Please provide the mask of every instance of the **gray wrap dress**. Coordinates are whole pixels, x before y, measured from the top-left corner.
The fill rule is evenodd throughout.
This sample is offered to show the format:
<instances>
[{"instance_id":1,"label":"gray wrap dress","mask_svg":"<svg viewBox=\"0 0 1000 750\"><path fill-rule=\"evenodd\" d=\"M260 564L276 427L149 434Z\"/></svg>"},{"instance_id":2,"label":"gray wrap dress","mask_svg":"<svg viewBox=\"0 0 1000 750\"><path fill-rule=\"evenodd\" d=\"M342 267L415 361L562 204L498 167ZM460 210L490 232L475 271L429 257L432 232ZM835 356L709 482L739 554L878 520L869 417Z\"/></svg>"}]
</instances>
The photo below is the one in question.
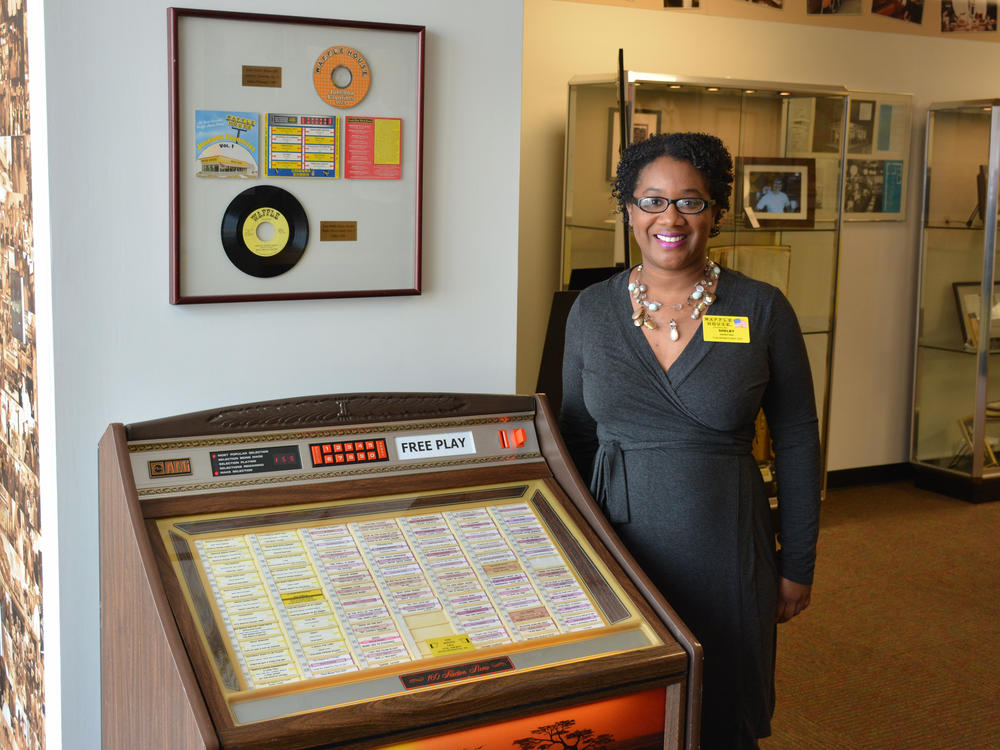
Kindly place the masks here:
<instances>
[{"instance_id":1,"label":"gray wrap dress","mask_svg":"<svg viewBox=\"0 0 1000 750\"><path fill-rule=\"evenodd\" d=\"M705 342L700 328L665 373L640 329L632 324L626 271L582 291L567 320L560 429L581 475L591 480L591 491L627 548L703 645L705 660L702 719L702 747L708 750L756 747L756 738L769 735L774 703L775 620L778 576L811 585L819 521L820 471L818 427L810 368L800 328L790 304L777 288L723 268L716 301L707 314L748 317L751 343ZM776 548L767 494L751 450L756 415L763 406L775 448L781 530L780 553Z\"/></svg>"}]
</instances>

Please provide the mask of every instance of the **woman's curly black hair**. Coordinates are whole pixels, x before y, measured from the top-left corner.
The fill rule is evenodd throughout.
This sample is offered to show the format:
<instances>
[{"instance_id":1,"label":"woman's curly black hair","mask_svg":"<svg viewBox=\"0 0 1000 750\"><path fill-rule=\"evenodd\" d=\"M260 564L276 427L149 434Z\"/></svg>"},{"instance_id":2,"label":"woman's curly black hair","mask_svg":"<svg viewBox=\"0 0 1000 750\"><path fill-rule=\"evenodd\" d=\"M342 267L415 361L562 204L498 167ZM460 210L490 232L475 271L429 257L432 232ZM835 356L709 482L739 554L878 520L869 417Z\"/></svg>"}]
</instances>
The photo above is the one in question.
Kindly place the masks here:
<instances>
[{"instance_id":1,"label":"woman's curly black hair","mask_svg":"<svg viewBox=\"0 0 1000 750\"><path fill-rule=\"evenodd\" d=\"M677 132L652 136L629 146L619 162L615 180L612 187L612 196L617 200L620 211L626 215L626 206L633 202L634 191L641 171L645 166L659 157L666 156L691 163L705 178L710 196L722 212L728 210L733 180L733 159L720 138L709 134L693 132Z\"/></svg>"}]
</instances>

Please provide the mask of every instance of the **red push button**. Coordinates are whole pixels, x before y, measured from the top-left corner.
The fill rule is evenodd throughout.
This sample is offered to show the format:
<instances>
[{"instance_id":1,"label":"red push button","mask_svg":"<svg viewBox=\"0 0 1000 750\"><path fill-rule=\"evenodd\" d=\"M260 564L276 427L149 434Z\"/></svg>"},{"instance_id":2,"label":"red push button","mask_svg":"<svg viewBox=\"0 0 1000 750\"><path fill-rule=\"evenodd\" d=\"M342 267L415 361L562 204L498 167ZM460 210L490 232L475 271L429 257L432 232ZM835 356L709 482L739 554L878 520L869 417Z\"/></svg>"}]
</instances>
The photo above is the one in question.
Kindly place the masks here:
<instances>
[{"instance_id":1,"label":"red push button","mask_svg":"<svg viewBox=\"0 0 1000 750\"><path fill-rule=\"evenodd\" d=\"M498 433L500 445L502 449L507 449L510 447L508 437L506 430L499 430Z\"/></svg>"},{"instance_id":2,"label":"red push button","mask_svg":"<svg viewBox=\"0 0 1000 750\"><path fill-rule=\"evenodd\" d=\"M515 447L519 448L523 447L526 442L526 432L524 428L516 428L513 432L513 439Z\"/></svg>"}]
</instances>

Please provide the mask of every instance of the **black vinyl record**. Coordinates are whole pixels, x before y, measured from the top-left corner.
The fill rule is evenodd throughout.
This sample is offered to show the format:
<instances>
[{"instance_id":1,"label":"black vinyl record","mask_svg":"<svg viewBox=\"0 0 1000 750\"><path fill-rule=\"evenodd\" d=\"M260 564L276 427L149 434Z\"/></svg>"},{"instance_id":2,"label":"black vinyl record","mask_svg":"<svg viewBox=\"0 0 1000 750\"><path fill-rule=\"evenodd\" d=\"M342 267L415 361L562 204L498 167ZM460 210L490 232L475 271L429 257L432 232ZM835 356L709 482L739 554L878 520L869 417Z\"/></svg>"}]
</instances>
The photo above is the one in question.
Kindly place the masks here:
<instances>
[{"instance_id":1,"label":"black vinyl record","mask_svg":"<svg viewBox=\"0 0 1000 750\"><path fill-rule=\"evenodd\" d=\"M224 214L221 226L222 244L229 259L240 270L255 277L266 278L277 276L290 270L299 260L304 252L309 232L307 217L299 201L290 193L278 187L263 185L244 190L231 201Z\"/></svg>"}]
</instances>

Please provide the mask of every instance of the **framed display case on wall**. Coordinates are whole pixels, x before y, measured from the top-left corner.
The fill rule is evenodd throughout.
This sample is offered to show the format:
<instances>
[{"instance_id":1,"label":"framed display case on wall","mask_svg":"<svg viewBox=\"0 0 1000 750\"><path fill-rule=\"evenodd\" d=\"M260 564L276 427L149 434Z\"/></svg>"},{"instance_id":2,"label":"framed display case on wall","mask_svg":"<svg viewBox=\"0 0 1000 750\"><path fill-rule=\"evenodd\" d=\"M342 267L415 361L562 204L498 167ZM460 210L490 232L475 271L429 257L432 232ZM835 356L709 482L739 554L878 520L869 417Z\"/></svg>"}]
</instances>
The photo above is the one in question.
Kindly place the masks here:
<instances>
[{"instance_id":1,"label":"framed display case on wall","mask_svg":"<svg viewBox=\"0 0 1000 750\"><path fill-rule=\"evenodd\" d=\"M1000 451L1000 319L1000 294L996 286L998 183L1000 172L1000 99L933 104L927 114L922 234L921 238L910 457L920 485L973 502L1000 499L1000 468L995 457Z\"/></svg>"},{"instance_id":2,"label":"framed display case on wall","mask_svg":"<svg viewBox=\"0 0 1000 750\"><path fill-rule=\"evenodd\" d=\"M413 295L421 293L421 233L424 27L168 7L168 82L170 125L170 303L181 304L352 297Z\"/></svg>"},{"instance_id":3,"label":"framed display case on wall","mask_svg":"<svg viewBox=\"0 0 1000 750\"><path fill-rule=\"evenodd\" d=\"M725 266L738 261L741 271L753 276L756 270L767 271L767 280L783 289L795 309L806 340L820 415L824 458L840 234L849 95L845 88L748 81L702 79L625 71L622 81L629 127L639 112L646 122L656 122L658 132L703 131L721 137L737 163L731 210L721 218L721 234L709 241L710 255ZM639 251L631 237L626 244L626 230L610 193L612 172L603 155L612 138L607 111L620 109L618 76L575 78L570 82L565 167L561 278L562 288L570 291L639 261ZM760 419L755 453L766 481L771 479L771 454L765 421ZM788 197L780 211L773 200L762 199L778 179Z\"/></svg>"}]
</instances>

